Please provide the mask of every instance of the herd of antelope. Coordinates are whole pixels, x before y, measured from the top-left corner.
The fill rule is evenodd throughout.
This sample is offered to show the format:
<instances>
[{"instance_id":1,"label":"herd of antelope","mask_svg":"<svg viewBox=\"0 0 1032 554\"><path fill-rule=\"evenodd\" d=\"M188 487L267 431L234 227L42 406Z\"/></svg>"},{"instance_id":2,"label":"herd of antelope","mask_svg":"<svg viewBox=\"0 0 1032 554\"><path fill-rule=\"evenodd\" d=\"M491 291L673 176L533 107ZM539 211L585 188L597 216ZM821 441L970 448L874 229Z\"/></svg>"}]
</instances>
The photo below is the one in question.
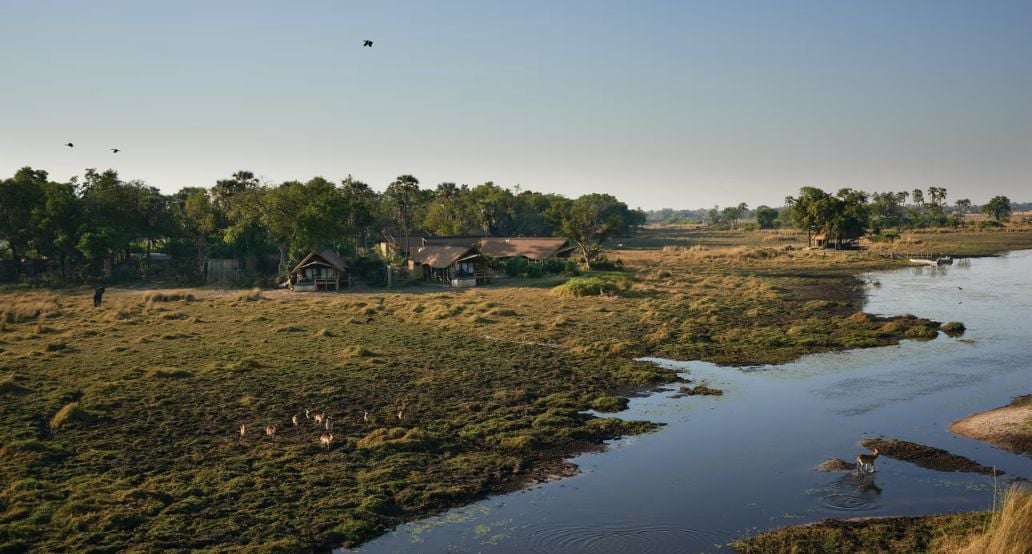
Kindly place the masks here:
<instances>
[{"instance_id":1,"label":"herd of antelope","mask_svg":"<svg viewBox=\"0 0 1032 554\"><path fill-rule=\"evenodd\" d=\"M305 420L310 421L319 429L323 429L326 431L319 435L319 442L321 446L328 450L331 446L334 439L332 432L334 423L329 414L320 411L318 412L308 409L304 409L304 416ZM277 425L267 425L265 428L265 435L270 439L275 440L277 433ZM397 411L395 415L399 422L404 420L407 403L403 403ZM292 426L299 431L301 421L299 415L292 415L291 420ZM239 428L239 437L242 442L247 434L247 424L242 423ZM371 421L370 416L368 411L364 411L362 417L362 421L367 424Z\"/></svg>"}]
</instances>

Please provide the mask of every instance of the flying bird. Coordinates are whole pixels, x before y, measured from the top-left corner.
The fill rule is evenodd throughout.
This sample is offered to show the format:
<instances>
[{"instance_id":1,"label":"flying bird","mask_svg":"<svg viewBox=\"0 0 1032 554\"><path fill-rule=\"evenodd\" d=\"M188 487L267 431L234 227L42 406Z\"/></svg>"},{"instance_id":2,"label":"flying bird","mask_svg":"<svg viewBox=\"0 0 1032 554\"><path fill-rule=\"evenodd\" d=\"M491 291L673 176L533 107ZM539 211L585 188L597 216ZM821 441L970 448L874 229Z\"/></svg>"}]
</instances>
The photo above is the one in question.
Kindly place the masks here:
<instances>
[{"instance_id":1,"label":"flying bird","mask_svg":"<svg viewBox=\"0 0 1032 554\"><path fill-rule=\"evenodd\" d=\"M121 150L117 148L111 148L111 150L113 153L117 153Z\"/></svg>"},{"instance_id":2,"label":"flying bird","mask_svg":"<svg viewBox=\"0 0 1032 554\"><path fill-rule=\"evenodd\" d=\"M364 40L363 47L372 47L373 45L373 41L369 40Z\"/></svg>"},{"instance_id":3,"label":"flying bird","mask_svg":"<svg viewBox=\"0 0 1032 554\"><path fill-rule=\"evenodd\" d=\"M66 146L70 148L74 147L74 144L70 142L65 144L67 145Z\"/></svg>"}]
</instances>

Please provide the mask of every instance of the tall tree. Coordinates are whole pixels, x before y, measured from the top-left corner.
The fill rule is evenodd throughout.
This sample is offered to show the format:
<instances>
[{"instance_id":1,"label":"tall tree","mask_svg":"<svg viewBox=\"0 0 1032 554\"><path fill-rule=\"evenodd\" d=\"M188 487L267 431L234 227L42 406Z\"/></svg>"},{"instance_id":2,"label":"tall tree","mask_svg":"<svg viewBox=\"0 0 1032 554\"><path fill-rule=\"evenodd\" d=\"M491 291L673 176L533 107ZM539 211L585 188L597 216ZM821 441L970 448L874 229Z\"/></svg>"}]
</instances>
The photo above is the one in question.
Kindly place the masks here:
<instances>
[{"instance_id":1,"label":"tall tree","mask_svg":"<svg viewBox=\"0 0 1032 554\"><path fill-rule=\"evenodd\" d=\"M558 205L554 208L561 211L561 229L564 234L576 243L581 252L585 265L589 267L598 254L600 246L610 237L626 233L629 229L632 219L627 205L610 195L597 193L582 196L564 205Z\"/></svg>"},{"instance_id":2,"label":"tall tree","mask_svg":"<svg viewBox=\"0 0 1032 554\"><path fill-rule=\"evenodd\" d=\"M0 238L5 241L13 259L17 262L28 251L33 235L34 227L33 214L44 202L43 186L47 181L48 174L44 171L25 167L18 171L13 178L0 181ZM16 271L20 271L21 264L16 262Z\"/></svg>"},{"instance_id":3,"label":"tall tree","mask_svg":"<svg viewBox=\"0 0 1032 554\"><path fill-rule=\"evenodd\" d=\"M394 222L402 232L406 242L405 246L406 258L411 246L410 239L419 206L419 181L414 176L405 174L398 177L385 190L384 195L390 206Z\"/></svg>"},{"instance_id":4,"label":"tall tree","mask_svg":"<svg viewBox=\"0 0 1032 554\"><path fill-rule=\"evenodd\" d=\"M755 215L757 223L760 229L773 229L775 226L775 222L779 214L778 210L769 207L765 205L762 205L755 209Z\"/></svg>"},{"instance_id":5,"label":"tall tree","mask_svg":"<svg viewBox=\"0 0 1032 554\"><path fill-rule=\"evenodd\" d=\"M993 197L989 202L982 207L982 213L987 215L997 222L1002 222L1009 219L1012 213L1012 209L1008 197L1002 195Z\"/></svg>"}]
</instances>

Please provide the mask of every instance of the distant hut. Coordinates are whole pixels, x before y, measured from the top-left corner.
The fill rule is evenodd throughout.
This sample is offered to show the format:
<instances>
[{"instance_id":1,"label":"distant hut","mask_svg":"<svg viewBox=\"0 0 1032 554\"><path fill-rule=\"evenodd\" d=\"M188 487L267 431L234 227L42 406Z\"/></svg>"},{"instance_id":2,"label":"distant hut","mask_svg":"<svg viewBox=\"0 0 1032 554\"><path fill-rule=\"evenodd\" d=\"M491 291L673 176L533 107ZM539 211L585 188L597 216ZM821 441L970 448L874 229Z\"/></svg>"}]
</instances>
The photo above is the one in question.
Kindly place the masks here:
<instances>
[{"instance_id":1,"label":"distant hut","mask_svg":"<svg viewBox=\"0 0 1032 554\"><path fill-rule=\"evenodd\" d=\"M474 248L463 246L437 245L431 245L422 247L410 254L410 269L414 271L422 271L423 279L429 282L445 283L453 287L468 287L486 284L490 280L487 259Z\"/></svg>"},{"instance_id":2,"label":"distant hut","mask_svg":"<svg viewBox=\"0 0 1032 554\"><path fill-rule=\"evenodd\" d=\"M516 257L522 257L533 263L542 262L549 259L569 259L575 249L568 239L556 237L540 237L496 238L490 237L481 239L479 246L480 252L486 256L497 259L508 259Z\"/></svg>"},{"instance_id":3,"label":"distant hut","mask_svg":"<svg viewBox=\"0 0 1032 554\"><path fill-rule=\"evenodd\" d=\"M350 287L350 274L347 263L332 249L325 248L320 250L313 250L293 268L290 273L291 289L296 291L311 292L322 290L338 290L342 287Z\"/></svg>"},{"instance_id":4,"label":"distant hut","mask_svg":"<svg viewBox=\"0 0 1032 554\"><path fill-rule=\"evenodd\" d=\"M384 234L379 246L381 255L386 258L397 257L405 258L410 257L413 252L426 245L427 236L416 234L405 235L403 234Z\"/></svg>"},{"instance_id":5,"label":"distant hut","mask_svg":"<svg viewBox=\"0 0 1032 554\"><path fill-rule=\"evenodd\" d=\"M814 235L811 239L811 247L816 248L827 248L833 245L833 240L828 233L821 233Z\"/></svg>"}]
</instances>

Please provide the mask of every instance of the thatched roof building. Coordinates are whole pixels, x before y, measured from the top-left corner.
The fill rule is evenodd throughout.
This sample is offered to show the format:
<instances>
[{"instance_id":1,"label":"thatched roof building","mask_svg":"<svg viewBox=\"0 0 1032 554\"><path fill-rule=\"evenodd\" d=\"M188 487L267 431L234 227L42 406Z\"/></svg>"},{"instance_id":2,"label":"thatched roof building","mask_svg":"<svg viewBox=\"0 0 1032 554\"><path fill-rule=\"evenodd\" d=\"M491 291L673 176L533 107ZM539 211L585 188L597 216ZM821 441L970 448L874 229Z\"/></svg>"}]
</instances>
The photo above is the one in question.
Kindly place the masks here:
<instances>
[{"instance_id":1,"label":"thatched roof building","mask_svg":"<svg viewBox=\"0 0 1032 554\"><path fill-rule=\"evenodd\" d=\"M410 269L416 271L421 269L423 273L423 279L430 282L437 282L446 283L454 287L474 286L487 283L489 279L487 259L474 248L463 246L441 245L431 245L422 247L410 254Z\"/></svg>"},{"instance_id":2,"label":"thatched roof building","mask_svg":"<svg viewBox=\"0 0 1032 554\"><path fill-rule=\"evenodd\" d=\"M500 238L488 237L480 240L479 245L479 251L487 257L506 259L504 258L522 257L535 262L555 258L568 258L575 249L568 239L556 237L540 237Z\"/></svg>"},{"instance_id":3,"label":"thatched roof building","mask_svg":"<svg viewBox=\"0 0 1032 554\"><path fill-rule=\"evenodd\" d=\"M299 291L308 291L329 290L331 286L335 290L339 290L341 286L348 287L350 283L350 272L346 261L333 250L328 248L313 250L290 271L290 282L292 290Z\"/></svg>"}]
</instances>

